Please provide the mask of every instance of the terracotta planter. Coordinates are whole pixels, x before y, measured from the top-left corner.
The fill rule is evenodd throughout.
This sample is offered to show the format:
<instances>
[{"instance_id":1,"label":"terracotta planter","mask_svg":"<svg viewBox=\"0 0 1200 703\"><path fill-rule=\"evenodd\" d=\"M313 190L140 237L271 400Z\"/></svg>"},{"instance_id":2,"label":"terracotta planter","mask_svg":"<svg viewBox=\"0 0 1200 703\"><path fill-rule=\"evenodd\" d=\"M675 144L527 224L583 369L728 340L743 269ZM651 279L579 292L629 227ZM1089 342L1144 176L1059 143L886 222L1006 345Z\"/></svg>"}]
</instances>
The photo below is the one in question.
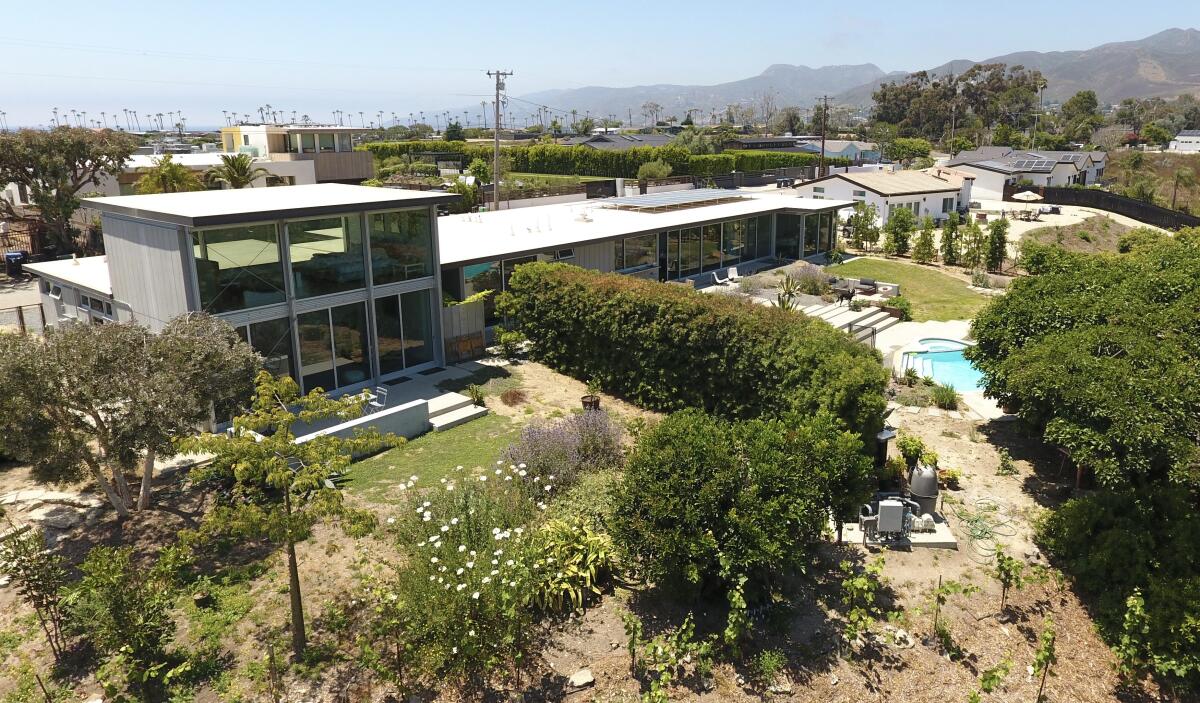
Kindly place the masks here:
<instances>
[{"instance_id":1,"label":"terracotta planter","mask_svg":"<svg viewBox=\"0 0 1200 703\"><path fill-rule=\"evenodd\" d=\"M581 397L582 407L586 410L599 410L600 406L600 397L597 395L586 395Z\"/></svg>"}]
</instances>

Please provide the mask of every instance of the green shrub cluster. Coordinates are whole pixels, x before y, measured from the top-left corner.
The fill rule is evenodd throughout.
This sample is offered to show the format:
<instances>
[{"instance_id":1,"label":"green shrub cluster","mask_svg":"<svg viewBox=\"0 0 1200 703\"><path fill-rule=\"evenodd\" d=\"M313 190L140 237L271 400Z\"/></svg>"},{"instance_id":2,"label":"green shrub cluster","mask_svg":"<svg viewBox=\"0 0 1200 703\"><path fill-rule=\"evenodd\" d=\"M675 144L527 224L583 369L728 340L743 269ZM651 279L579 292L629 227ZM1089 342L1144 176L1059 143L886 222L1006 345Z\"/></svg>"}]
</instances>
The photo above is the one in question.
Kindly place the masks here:
<instances>
[{"instance_id":1,"label":"green shrub cluster","mask_svg":"<svg viewBox=\"0 0 1200 703\"><path fill-rule=\"evenodd\" d=\"M723 155L732 155L735 159L735 168L739 171L758 171L779 168L817 166L820 162L820 158L817 154L786 152L777 152L761 150L726 150ZM849 165L849 160L838 158L827 158L825 162L827 166L842 166Z\"/></svg>"},{"instance_id":2,"label":"green shrub cluster","mask_svg":"<svg viewBox=\"0 0 1200 703\"><path fill-rule=\"evenodd\" d=\"M714 176L728 174L735 170L737 161L735 156L727 153L719 154L694 155L690 156L688 168L691 175L702 176Z\"/></svg>"},{"instance_id":3,"label":"green shrub cluster","mask_svg":"<svg viewBox=\"0 0 1200 703\"><path fill-rule=\"evenodd\" d=\"M703 295L677 287L560 264L530 263L517 268L498 304L503 313L513 318L532 342L531 357L579 379L598 379L605 389L649 409L669 411L693 407L736 420L794 412L809 415L825 410L837 415L849 428L866 436L878 432L887 377L876 352L821 322L786 310L761 306L730 296Z\"/></svg>"},{"instance_id":4,"label":"green shrub cluster","mask_svg":"<svg viewBox=\"0 0 1200 703\"><path fill-rule=\"evenodd\" d=\"M873 479L870 460L862 454L862 441L826 412L811 417L789 416L780 419L727 422L693 409L672 414L642 435L628 461L624 479L616 493L612 532L626 564L661 586L690 588L702 592L725 591L746 586L749 591L758 591L807 561L826 524L830 509L845 519L870 492Z\"/></svg>"}]
</instances>

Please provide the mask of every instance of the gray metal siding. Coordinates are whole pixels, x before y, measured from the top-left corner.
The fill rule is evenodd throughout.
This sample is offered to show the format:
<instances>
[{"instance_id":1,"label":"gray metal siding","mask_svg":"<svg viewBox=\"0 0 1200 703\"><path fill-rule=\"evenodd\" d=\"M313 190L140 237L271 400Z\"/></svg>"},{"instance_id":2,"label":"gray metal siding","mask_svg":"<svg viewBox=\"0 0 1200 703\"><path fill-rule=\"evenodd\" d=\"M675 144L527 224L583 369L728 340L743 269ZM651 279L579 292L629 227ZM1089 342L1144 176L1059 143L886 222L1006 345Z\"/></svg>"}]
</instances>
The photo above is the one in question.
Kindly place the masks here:
<instances>
[{"instance_id":1,"label":"gray metal siding","mask_svg":"<svg viewBox=\"0 0 1200 703\"><path fill-rule=\"evenodd\" d=\"M582 245L574 247L575 258L573 263L584 268L605 272L612 272L614 268L614 244L611 240L599 243Z\"/></svg>"},{"instance_id":2,"label":"gray metal siding","mask_svg":"<svg viewBox=\"0 0 1200 703\"><path fill-rule=\"evenodd\" d=\"M135 321L154 331L160 331L170 319L189 311L188 290L190 286L184 267L188 259L179 229L172 225L159 224L108 214L103 217L103 234L114 299L130 308Z\"/></svg>"}]
</instances>

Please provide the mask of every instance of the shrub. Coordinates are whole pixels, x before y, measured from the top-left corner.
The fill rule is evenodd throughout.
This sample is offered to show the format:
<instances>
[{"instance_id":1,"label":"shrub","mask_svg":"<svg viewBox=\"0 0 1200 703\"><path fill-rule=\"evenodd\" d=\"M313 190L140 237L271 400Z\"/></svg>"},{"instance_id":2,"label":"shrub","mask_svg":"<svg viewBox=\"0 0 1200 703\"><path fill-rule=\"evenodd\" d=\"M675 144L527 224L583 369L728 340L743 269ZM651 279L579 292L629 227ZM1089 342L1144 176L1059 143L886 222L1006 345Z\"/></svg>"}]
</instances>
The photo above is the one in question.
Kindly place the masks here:
<instances>
[{"instance_id":1,"label":"shrub","mask_svg":"<svg viewBox=\"0 0 1200 703\"><path fill-rule=\"evenodd\" d=\"M893 210L884 226L885 237L884 252L889 255L903 256L909 253L911 233L915 230L917 222L915 214L907 208L898 208Z\"/></svg>"},{"instance_id":2,"label":"shrub","mask_svg":"<svg viewBox=\"0 0 1200 703\"><path fill-rule=\"evenodd\" d=\"M732 419L797 412L809 414L824 410L835 413L852 429L865 435L878 431L885 403L883 392L888 377L877 353L820 321L752 303L737 296L699 295L676 287L559 264L530 263L516 269L500 302L501 311L515 318L532 341L531 357L576 378L599 378L608 391L652 410L671 411L693 406Z\"/></svg>"},{"instance_id":3,"label":"shrub","mask_svg":"<svg viewBox=\"0 0 1200 703\"><path fill-rule=\"evenodd\" d=\"M902 432L896 441L896 445L907 466L911 468L915 466L926 449L924 442L917 436Z\"/></svg>"},{"instance_id":4,"label":"shrub","mask_svg":"<svg viewBox=\"0 0 1200 703\"><path fill-rule=\"evenodd\" d=\"M912 320L912 305L910 300L902 296L896 296L887 300L885 304L900 310L900 321L908 321Z\"/></svg>"},{"instance_id":5,"label":"shrub","mask_svg":"<svg viewBox=\"0 0 1200 703\"><path fill-rule=\"evenodd\" d=\"M542 486L552 484L561 492L575 485L583 474L621 466L623 459L621 447L621 427L602 411L592 411L568 417L551 424L532 424L523 429L517 441L504 452L503 459L507 464L519 466L522 477L529 477L533 483L526 482L533 490L545 492Z\"/></svg>"},{"instance_id":6,"label":"shrub","mask_svg":"<svg viewBox=\"0 0 1200 703\"><path fill-rule=\"evenodd\" d=\"M672 171L672 166L662 161L656 160L654 161L649 161L640 165L637 172L637 177L639 180L665 178L671 175Z\"/></svg>"},{"instance_id":7,"label":"shrub","mask_svg":"<svg viewBox=\"0 0 1200 703\"><path fill-rule=\"evenodd\" d=\"M870 494L872 481L870 460L861 455L862 444L855 435L840 430L837 421L826 413L813 417L728 423L693 409L671 415L643 434L628 461L623 482L616 494L612 533L628 564L641 570L649 580L664 586L730 590L745 577L747 589L757 589L805 562L823 530L829 508L841 519L851 519L863 497Z\"/></svg>"},{"instance_id":8,"label":"shrub","mask_svg":"<svg viewBox=\"0 0 1200 703\"><path fill-rule=\"evenodd\" d=\"M785 670L787 663L786 655L778 649L770 649L760 652L752 661L750 667L750 679L761 688L765 688L773 684L781 673Z\"/></svg>"},{"instance_id":9,"label":"shrub","mask_svg":"<svg viewBox=\"0 0 1200 703\"><path fill-rule=\"evenodd\" d=\"M797 272L794 277L796 290L801 293L815 296L819 296L829 290L828 275L824 273L821 268L814 266L806 266Z\"/></svg>"},{"instance_id":10,"label":"shrub","mask_svg":"<svg viewBox=\"0 0 1200 703\"><path fill-rule=\"evenodd\" d=\"M921 230L913 247L912 256L913 261L917 263L931 263L936 257L936 250L934 244L933 230L935 225L932 217L927 215L923 218Z\"/></svg>"},{"instance_id":11,"label":"shrub","mask_svg":"<svg viewBox=\"0 0 1200 703\"><path fill-rule=\"evenodd\" d=\"M509 330L502 327L496 327L497 340L501 350L501 355L508 360L515 360L518 356L521 350L521 346L526 340L525 334L517 330Z\"/></svg>"},{"instance_id":12,"label":"shrub","mask_svg":"<svg viewBox=\"0 0 1200 703\"><path fill-rule=\"evenodd\" d=\"M997 475L1006 476L1015 475L1017 472L1012 458L1007 449L1002 448L998 450L999 463L998 461Z\"/></svg>"},{"instance_id":13,"label":"shrub","mask_svg":"<svg viewBox=\"0 0 1200 703\"><path fill-rule=\"evenodd\" d=\"M1118 253L1128 253L1139 248L1159 245L1168 239L1167 235L1158 230L1143 227L1139 227L1122 234L1118 241Z\"/></svg>"},{"instance_id":14,"label":"shrub","mask_svg":"<svg viewBox=\"0 0 1200 703\"><path fill-rule=\"evenodd\" d=\"M971 285L980 288L991 288L991 279L987 272L982 270L974 270L971 275Z\"/></svg>"},{"instance_id":15,"label":"shrub","mask_svg":"<svg viewBox=\"0 0 1200 703\"><path fill-rule=\"evenodd\" d=\"M508 406L515 406L525 402L527 398L525 392L519 389L510 389L505 391L501 395L501 401Z\"/></svg>"},{"instance_id":16,"label":"shrub","mask_svg":"<svg viewBox=\"0 0 1200 703\"><path fill-rule=\"evenodd\" d=\"M712 176L728 174L736 169L736 158L730 154L711 154L709 155L691 155L688 161L688 172L693 175L700 176Z\"/></svg>"},{"instance_id":17,"label":"shrub","mask_svg":"<svg viewBox=\"0 0 1200 703\"><path fill-rule=\"evenodd\" d=\"M932 388L931 395L932 399L936 407L945 410L956 410L958 407L958 394L954 387L949 385L939 383Z\"/></svg>"},{"instance_id":18,"label":"shrub","mask_svg":"<svg viewBox=\"0 0 1200 703\"><path fill-rule=\"evenodd\" d=\"M530 586L533 606L539 611L554 613L582 610L587 602L601 593L600 585L607 580L613 565L613 547L611 538L581 517L570 520L550 520L534 532L529 551L535 556L531 572Z\"/></svg>"}]
</instances>

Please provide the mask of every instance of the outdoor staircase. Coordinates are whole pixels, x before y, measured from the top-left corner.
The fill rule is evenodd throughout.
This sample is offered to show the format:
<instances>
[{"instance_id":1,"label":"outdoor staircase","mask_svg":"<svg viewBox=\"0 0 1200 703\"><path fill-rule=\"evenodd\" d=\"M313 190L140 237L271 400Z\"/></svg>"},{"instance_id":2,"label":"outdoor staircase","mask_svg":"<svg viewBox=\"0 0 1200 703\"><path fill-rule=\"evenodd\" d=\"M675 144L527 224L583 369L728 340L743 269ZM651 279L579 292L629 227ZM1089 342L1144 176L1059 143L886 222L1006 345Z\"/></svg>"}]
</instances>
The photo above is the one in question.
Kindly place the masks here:
<instances>
[{"instance_id":1,"label":"outdoor staircase","mask_svg":"<svg viewBox=\"0 0 1200 703\"><path fill-rule=\"evenodd\" d=\"M898 323L899 319L875 307L868 306L858 311L853 310L846 304L828 303L809 306L801 311L806 315L824 320L838 330L849 331L852 326L857 326L854 336L857 341L869 342L872 336L871 330L862 328L872 328L876 334Z\"/></svg>"},{"instance_id":2,"label":"outdoor staircase","mask_svg":"<svg viewBox=\"0 0 1200 703\"><path fill-rule=\"evenodd\" d=\"M488 414L489 410L483 406L475 406L468 397L458 393L450 392L428 400L429 421L432 431L436 432L443 431Z\"/></svg>"}]
</instances>

